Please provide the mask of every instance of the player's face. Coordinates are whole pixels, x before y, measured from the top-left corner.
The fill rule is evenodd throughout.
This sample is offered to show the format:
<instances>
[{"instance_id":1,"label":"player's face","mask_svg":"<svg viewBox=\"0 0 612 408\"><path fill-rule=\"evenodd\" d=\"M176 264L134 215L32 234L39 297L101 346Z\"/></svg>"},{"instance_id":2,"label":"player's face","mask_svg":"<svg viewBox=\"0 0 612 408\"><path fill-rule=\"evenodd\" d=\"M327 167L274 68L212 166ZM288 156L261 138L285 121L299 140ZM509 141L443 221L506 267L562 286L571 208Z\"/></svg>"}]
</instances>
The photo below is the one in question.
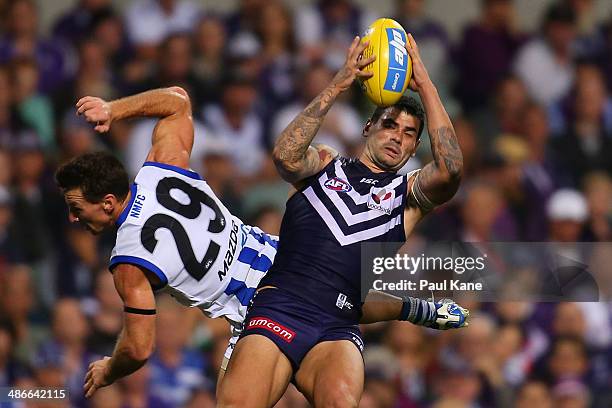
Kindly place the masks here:
<instances>
[{"instance_id":1,"label":"player's face","mask_svg":"<svg viewBox=\"0 0 612 408\"><path fill-rule=\"evenodd\" d=\"M366 150L373 162L382 169L386 171L397 171L402 167L414 153L419 143L417 138L420 125L420 120L415 117L397 109L387 109L375 123L368 123L365 128L364 132L367 137Z\"/></svg>"},{"instance_id":2,"label":"player's face","mask_svg":"<svg viewBox=\"0 0 612 408\"><path fill-rule=\"evenodd\" d=\"M69 210L69 221L72 223L78 223L93 234L99 234L112 225L113 221L107 206L106 210L104 201L99 203L91 203L84 197L80 188L68 190L63 194Z\"/></svg>"}]
</instances>

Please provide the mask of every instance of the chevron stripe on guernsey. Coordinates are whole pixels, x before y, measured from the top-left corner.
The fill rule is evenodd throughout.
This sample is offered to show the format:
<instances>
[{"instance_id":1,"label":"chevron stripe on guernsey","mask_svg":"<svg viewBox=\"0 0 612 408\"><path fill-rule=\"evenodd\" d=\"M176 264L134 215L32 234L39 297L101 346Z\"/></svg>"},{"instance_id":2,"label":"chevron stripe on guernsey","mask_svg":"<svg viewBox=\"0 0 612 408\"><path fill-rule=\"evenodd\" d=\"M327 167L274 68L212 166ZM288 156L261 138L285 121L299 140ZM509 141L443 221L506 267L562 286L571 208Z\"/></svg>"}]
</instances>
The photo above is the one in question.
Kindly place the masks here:
<instances>
[{"instance_id":1,"label":"chevron stripe on guernsey","mask_svg":"<svg viewBox=\"0 0 612 408\"><path fill-rule=\"evenodd\" d=\"M370 192L364 195L361 194L354 188L347 192L337 192L323 187L326 181L338 176L344 180L348 180L339 160L334 167L325 172L323 172L315 184L310 186L303 191L305 197L322 218L338 242L343 246L374 238L384 234L401 223L403 210L402 183L406 177L398 176L385 186L377 186L389 189L394 189L396 196L391 207L391 216L381 211L368 208L367 203L370 196Z\"/></svg>"},{"instance_id":2,"label":"chevron stripe on guernsey","mask_svg":"<svg viewBox=\"0 0 612 408\"><path fill-rule=\"evenodd\" d=\"M345 195L352 199L355 204L366 204L368 200L369 194L363 195L359 194L354 188ZM337 160L334 167L335 171L335 175L343 179L349 181L347 176L342 168L341 161ZM383 187L390 189L394 189L399 188L404 179L404 176L398 176L399 177L394 178L392 182Z\"/></svg>"}]
</instances>

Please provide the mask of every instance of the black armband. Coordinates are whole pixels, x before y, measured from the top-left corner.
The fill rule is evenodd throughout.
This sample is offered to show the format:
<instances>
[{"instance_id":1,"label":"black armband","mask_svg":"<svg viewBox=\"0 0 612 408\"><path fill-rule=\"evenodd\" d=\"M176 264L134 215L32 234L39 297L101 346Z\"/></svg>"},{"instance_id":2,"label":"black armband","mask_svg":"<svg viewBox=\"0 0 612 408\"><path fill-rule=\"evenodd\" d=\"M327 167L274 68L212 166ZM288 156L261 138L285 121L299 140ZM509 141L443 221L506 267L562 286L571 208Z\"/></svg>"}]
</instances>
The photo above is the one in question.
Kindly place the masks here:
<instances>
[{"instance_id":1,"label":"black armband","mask_svg":"<svg viewBox=\"0 0 612 408\"><path fill-rule=\"evenodd\" d=\"M135 308L127 306L124 306L124 312L128 313L144 315L155 315L156 313L156 309L145 309Z\"/></svg>"}]
</instances>

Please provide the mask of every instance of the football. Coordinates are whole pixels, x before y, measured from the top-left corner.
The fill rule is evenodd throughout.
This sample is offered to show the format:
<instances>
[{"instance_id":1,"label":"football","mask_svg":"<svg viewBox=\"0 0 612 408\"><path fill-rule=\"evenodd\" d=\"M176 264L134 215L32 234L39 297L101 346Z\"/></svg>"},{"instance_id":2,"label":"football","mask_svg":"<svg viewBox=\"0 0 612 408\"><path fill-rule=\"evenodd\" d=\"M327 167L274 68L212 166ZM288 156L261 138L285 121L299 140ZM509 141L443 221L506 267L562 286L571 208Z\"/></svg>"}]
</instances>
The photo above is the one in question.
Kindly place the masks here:
<instances>
[{"instance_id":1,"label":"football","mask_svg":"<svg viewBox=\"0 0 612 408\"><path fill-rule=\"evenodd\" d=\"M365 32L361 40L362 42L369 41L369 46L363 51L363 59L375 54L377 58L373 63L363 69L371 72L375 75L361 83L363 91L373 103L379 106L388 106L396 103L406 90L412 75L412 64L406 49L407 34L401 25L391 18L381 18L372 23Z\"/></svg>"}]
</instances>

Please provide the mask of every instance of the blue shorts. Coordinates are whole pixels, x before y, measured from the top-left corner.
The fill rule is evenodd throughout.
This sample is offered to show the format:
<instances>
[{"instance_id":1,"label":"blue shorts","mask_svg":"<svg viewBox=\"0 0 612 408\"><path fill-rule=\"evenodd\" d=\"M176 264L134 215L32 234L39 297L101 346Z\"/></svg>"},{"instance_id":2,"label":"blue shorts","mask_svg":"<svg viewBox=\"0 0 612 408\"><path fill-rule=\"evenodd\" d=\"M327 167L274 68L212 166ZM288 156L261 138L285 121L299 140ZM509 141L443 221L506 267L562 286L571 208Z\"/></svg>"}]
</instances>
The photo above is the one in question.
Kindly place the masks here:
<instances>
[{"instance_id":1,"label":"blue shorts","mask_svg":"<svg viewBox=\"0 0 612 408\"><path fill-rule=\"evenodd\" d=\"M249 308L241 338L254 334L262 335L273 341L289 360L295 373L298 369L305 355L317 344L324 341L349 340L362 352L364 345L358 325L347 324L334 317L324 313L320 308L278 288L269 288L261 291L254 298Z\"/></svg>"}]
</instances>

